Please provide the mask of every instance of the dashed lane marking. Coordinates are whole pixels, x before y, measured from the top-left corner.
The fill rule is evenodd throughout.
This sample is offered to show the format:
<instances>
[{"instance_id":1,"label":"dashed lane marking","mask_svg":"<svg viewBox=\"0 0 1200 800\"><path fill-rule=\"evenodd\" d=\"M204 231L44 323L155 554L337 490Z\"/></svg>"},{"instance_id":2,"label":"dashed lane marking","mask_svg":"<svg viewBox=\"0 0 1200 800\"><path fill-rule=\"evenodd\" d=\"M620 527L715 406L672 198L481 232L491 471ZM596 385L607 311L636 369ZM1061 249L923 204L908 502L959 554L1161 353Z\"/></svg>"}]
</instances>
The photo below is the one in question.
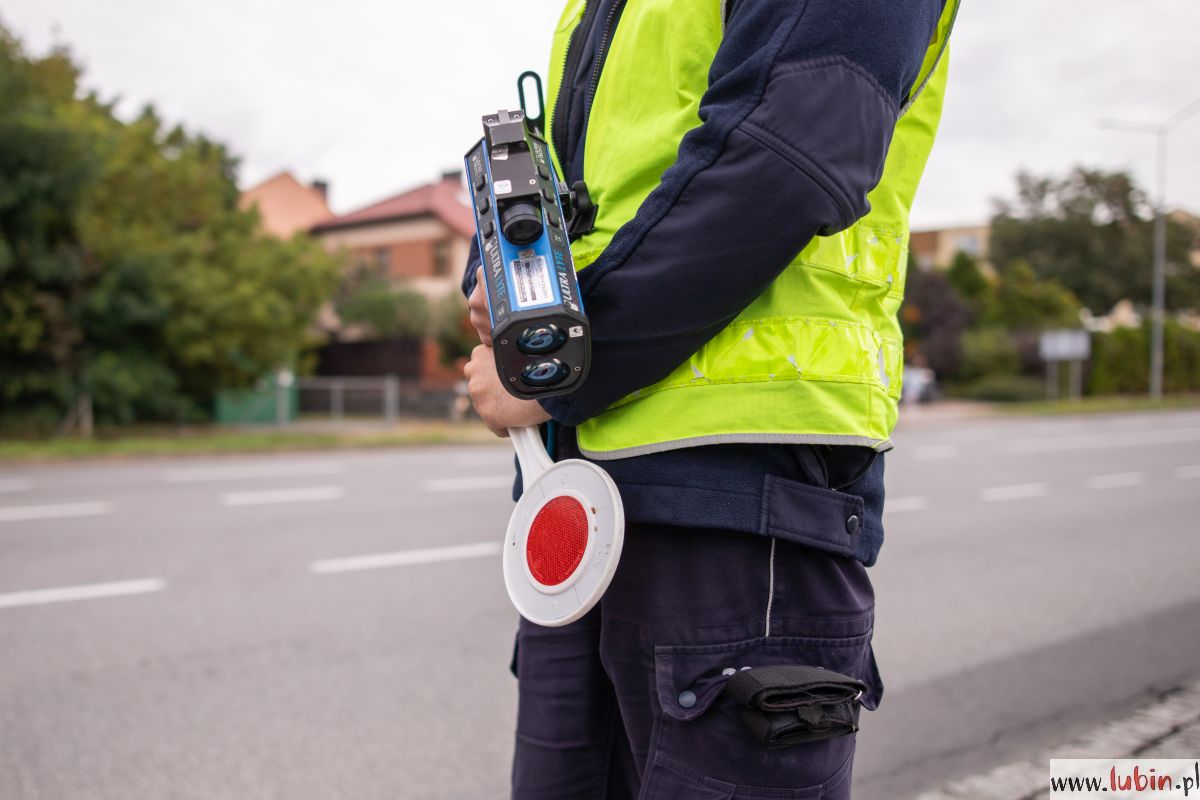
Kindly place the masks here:
<instances>
[{"instance_id":1,"label":"dashed lane marking","mask_svg":"<svg viewBox=\"0 0 1200 800\"><path fill-rule=\"evenodd\" d=\"M335 500L343 497L346 491L341 487L331 486L296 488L243 492L233 492L222 495L221 501L224 506L236 507L271 504L284 504Z\"/></svg>"},{"instance_id":2,"label":"dashed lane marking","mask_svg":"<svg viewBox=\"0 0 1200 800\"><path fill-rule=\"evenodd\" d=\"M960 452L958 445L952 444L941 444L937 445L926 445L914 447L914 459L920 461L945 460L957 458Z\"/></svg>"},{"instance_id":3,"label":"dashed lane marking","mask_svg":"<svg viewBox=\"0 0 1200 800\"><path fill-rule=\"evenodd\" d=\"M1183 444L1200 441L1200 426L1179 428L1097 433L1015 440L1001 445L1001 451L1010 454L1028 454L1143 446Z\"/></svg>"},{"instance_id":4,"label":"dashed lane marking","mask_svg":"<svg viewBox=\"0 0 1200 800\"><path fill-rule=\"evenodd\" d=\"M1087 479L1087 485L1089 489L1100 490L1137 486L1145 483L1145 475L1141 472L1125 472L1112 474L1093 476Z\"/></svg>"},{"instance_id":5,"label":"dashed lane marking","mask_svg":"<svg viewBox=\"0 0 1200 800\"><path fill-rule=\"evenodd\" d=\"M338 462L290 462L292 463L269 464L233 465L169 470L162 476L165 482L174 484L287 478L325 476L344 473L346 465Z\"/></svg>"},{"instance_id":6,"label":"dashed lane marking","mask_svg":"<svg viewBox=\"0 0 1200 800\"><path fill-rule=\"evenodd\" d=\"M1179 479L1195 479L1200 478L1200 464L1195 465L1187 465L1176 468L1175 475Z\"/></svg>"},{"instance_id":7,"label":"dashed lane marking","mask_svg":"<svg viewBox=\"0 0 1200 800\"><path fill-rule=\"evenodd\" d=\"M448 492L482 490L504 488L511 488L514 479L512 475L493 475L433 479L422 482L423 489L428 492Z\"/></svg>"},{"instance_id":8,"label":"dashed lane marking","mask_svg":"<svg viewBox=\"0 0 1200 800\"><path fill-rule=\"evenodd\" d=\"M922 497L905 497L885 501L884 508L884 514L891 514L915 512L925 510L928 506L928 502L926 498Z\"/></svg>"},{"instance_id":9,"label":"dashed lane marking","mask_svg":"<svg viewBox=\"0 0 1200 800\"><path fill-rule=\"evenodd\" d=\"M0 522L5 522L67 518L91 516L106 514L112 511L112 504L107 502L77 502L55 504L0 507Z\"/></svg>"},{"instance_id":10,"label":"dashed lane marking","mask_svg":"<svg viewBox=\"0 0 1200 800\"><path fill-rule=\"evenodd\" d=\"M392 552L331 559L312 562L309 566L310 572L316 574L328 574L449 561L495 556L501 552L501 542L481 542L471 544L424 549Z\"/></svg>"},{"instance_id":11,"label":"dashed lane marking","mask_svg":"<svg viewBox=\"0 0 1200 800\"><path fill-rule=\"evenodd\" d=\"M165 581L155 578L142 579L24 591L0 594L0 609L73 601L109 598L157 592L167 587Z\"/></svg>"},{"instance_id":12,"label":"dashed lane marking","mask_svg":"<svg viewBox=\"0 0 1200 800\"><path fill-rule=\"evenodd\" d=\"M1024 483L1012 485L985 488L980 493L980 499L984 502L999 502L1039 497L1047 495L1049 486L1045 483Z\"/></svg>"}]
</instances>

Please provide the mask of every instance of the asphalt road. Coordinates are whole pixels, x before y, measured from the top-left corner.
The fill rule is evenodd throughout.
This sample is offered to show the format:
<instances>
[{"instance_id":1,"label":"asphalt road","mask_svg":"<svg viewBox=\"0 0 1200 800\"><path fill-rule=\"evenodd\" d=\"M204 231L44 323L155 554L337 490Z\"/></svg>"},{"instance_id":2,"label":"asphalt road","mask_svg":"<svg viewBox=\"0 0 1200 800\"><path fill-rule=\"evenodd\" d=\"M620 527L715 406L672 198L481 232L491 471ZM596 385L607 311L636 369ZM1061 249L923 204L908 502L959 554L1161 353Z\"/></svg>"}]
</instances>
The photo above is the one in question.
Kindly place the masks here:
<instances>
[{"instance_id":1,"label":"asphalt road","mask_svg":"<svg viewBox=\"0 0 1200 800\"><path fill-rule=\"evenodd\" d=\"M507 515L510 450L502 446L0 468L0 799L278 798L282 799L504 798L515 703L515 684L507 670L516 618L504 595L497 554ZM855 771L859 798L904 798L927 786L1031 752L1063 731L1126 709L1151 693L1200 674L1200 412L1137 415L906 422L888 459L888 540L877 568L877 653L888 689L882 708L864 719Z\"/></svg>"}]
</instances>

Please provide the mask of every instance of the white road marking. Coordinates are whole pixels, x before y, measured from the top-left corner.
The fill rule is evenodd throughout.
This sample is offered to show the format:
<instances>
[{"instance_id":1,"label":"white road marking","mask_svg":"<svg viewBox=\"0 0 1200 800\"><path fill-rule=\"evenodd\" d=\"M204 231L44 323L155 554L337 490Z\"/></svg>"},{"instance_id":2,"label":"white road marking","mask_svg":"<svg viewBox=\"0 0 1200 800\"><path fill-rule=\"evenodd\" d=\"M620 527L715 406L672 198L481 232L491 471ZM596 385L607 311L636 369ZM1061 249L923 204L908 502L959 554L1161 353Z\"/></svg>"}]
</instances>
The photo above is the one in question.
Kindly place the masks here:
<instances>
[{"instance_id":1,"label":"white road marking","mask_svg":"<svg viewBox=\"0 0 1200 800\"><path fill-rule=\"evenodd\" d=\"M40 505L0 507L0 522L79 517L100 515L110 513L112 509L112 504L107 502L78 502Z\"/></svg>"},{"instance_id":2,"label":"white road marking","mask_svg":"<svg viewBox=\"0 0 1200 800\"><path fill-rule=\"evenodd\" d=\"M991 487L984 489L980 492L980 499L984 502L998 502L1038 497L1047 495L1049 486L1045 483L1025 483L1013 485Z\"/></svg>"},{"instance_id":3,"label":"white road marking","mask_svg":"<svg viewBox=\"0 0 1200 800\"><path fill-rule=\"evenodd\" d=\"M222 505L234 507L270 504L281 504L335 500L344 496L345 491L342 487L332 486L295 488L246 492L233 492L223 494L221 499Z\"/></svg>"},{"instance_id":4,"label":"white road marking","mask_svg":"<svg viewBox=\"0 0 1200 800\"><path fill-rule=\"evenodd\" d=\"M308 566L311 573L318 574L327 574L448 561L494 556L499 554L502 548L500 542L481 542L472 544L415 550L393 552L324 560L313 562Z\"/></svg>"},{"instance_id":5,"label":"white road marking","mask_svg":"<svg viewBox=\"0 0 1200 800\"><path fill-rule=\"evenodd\" d=\"M1124 472L1090 477L1087 482L1088 489L1103 490L1141 485L1146 480L1143 472Z\"/></svg>"},{"instance_id":6,"label":"white road marking","mask_svg":"<svg viewBox=\"0 0 1200 800\"><path fill-rule=\"evenodd\" d=\"M1175 475L1179 479L1193 479L1200 478L1200 464L1196 465L1187 465L1176 468Z\"/></svg>"},{"instance_id":7,"label":"white road marking","mask_svg":"<svg viewBox=\"0 0 1200 800\"><path fill-rule=\"evenodd\" d=\"M343 473L347 467L344 463L319 461L317 462L295 462L271 464L227 465L223 466L169 470L162 476L165 482L174 484L250 480L302 477L324 476Z\"/></svg>"},{"instance_id":8,"label":"white road marking","mask_svg":"<svg viewBox=\"0 0 1200 800\"><path fill-rule=\"evenodd\" d=\"M494 449L485 452L461 454L453 458L453 463L458 466L488 466L497 467L512 463L512 452L506 448L507 452Z\"/></svg>"},{"instance_id":9,"label":"white road marking","mask_svg":"<svg viewBox=\"0 0 1200 800\"><path fill-rule=\"evenodd\" d=\"M1180 444L1200 441L1200 427L1097 433L1015 440L1001 445L1001 452L1009 454L1026 454L1158 445Z\"/></svg>"},{"instance_id":10,"label":"white road marking","mask_svg":"<svg viewBox=\"0 0 1200 800\"><path fill-rule=\"evenodd\" d=\"M32 484L30 480L22 478L12 478L8 479L0 479L0 493L26 491L30 489Z\"/></svg>"},{"instance_id":11,"label":"white road marking","mask_svg":"<svg viewBox=\"0 0 1200 800\"><path fill-rule=\"evenodd\" d=\"M514 478L510 475L495 475L433 479L424 481L422 485L424 490L428 492L447 492L481 490L503 488L511 488Z\"/></svg>"},{"instance_id":12,"label":"white road marking","mask_svg":"<svg viewBox=\"0 0 1200 800\"><path fill-rule=\"evenodd\" d=\"M885 500L884 509L884 514L889 514L913 512L925 510L928 506L927 498L922 497L906 497L894 499Z\"/></svg>"},{"instance_id":13,"label":"white road marking","mask_svg":"<svg viewBox=\"0 0 1200 800\"><path fill-rule=\"evenodd\" d=\"M914 449L914 458L919 461L940 460L945 460L959 457L959 449L958 445L952 444L941 444L939 445L929 445L919 446Z\"/></svg>"},{"instance_id":14,"label":"white road marking","mask_svg":"<svg viewBox=\"0 0 1200 800\"><path fill-rule=\"evenodd\" d=\"M107 598L149 593L163 590L166 585L165 581L155 578L64 587L0 594L0 609L70 601Z\"/></svg>"}]
</instances>

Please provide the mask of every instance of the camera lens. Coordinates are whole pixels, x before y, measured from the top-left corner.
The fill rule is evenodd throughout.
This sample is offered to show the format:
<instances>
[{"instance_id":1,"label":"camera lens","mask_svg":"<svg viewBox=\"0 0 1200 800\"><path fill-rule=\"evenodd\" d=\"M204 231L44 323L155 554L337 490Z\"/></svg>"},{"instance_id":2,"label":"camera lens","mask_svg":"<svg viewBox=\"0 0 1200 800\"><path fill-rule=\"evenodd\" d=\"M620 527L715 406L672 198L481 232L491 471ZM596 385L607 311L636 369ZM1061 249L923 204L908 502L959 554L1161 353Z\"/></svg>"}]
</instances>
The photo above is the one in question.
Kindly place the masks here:
<instances>
[{"instance_id":1,"label":"camera lens","mask_svg":"<svg viewBox=\"0 0 1200 800\"><path fill-rule=\"evenodd\" d=\"M506 239L516 245L524 245L533 243L542 235L543 227L540 209L538 205L524 202L517 202L503 209L500 214L501 229Z\"/></svg>"},{"instance_id":2,"label":"camera lens","mask_svg":"<svg viewBox=\"0 0 1200 800\"><path fill-rule=\"evenodd\" d=\"M527 328L516 338L516 346L521 352L531 355L541 355L550 353L560 348L566 339L565 331L552 323L535 327Z\"/></svg>"},{"instance_id":3,"label":"camera lens","mask_svg":"<svg viewBox=\"0 0 1200 800\"><path fill-rule=\"evenodd\" d=\"M569 368L560 359L549 359L528 364L522 371L522 378L527 384L537 387L546 387L555 385L563 381L569 373Z\"/></svg>"}]
</instances>

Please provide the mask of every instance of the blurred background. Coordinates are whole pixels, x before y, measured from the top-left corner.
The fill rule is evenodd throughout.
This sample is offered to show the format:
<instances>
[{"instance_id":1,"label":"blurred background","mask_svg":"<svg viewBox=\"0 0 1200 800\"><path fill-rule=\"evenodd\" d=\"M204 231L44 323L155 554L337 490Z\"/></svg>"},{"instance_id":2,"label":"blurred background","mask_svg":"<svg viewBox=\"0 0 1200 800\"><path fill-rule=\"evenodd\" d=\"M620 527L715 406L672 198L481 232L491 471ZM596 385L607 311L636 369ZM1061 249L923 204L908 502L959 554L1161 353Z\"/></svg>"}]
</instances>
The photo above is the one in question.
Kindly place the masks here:
<instances>
[{"instance_id":1,"label":"blurred background","mask_svg":"<svg viewBox=\"0 0 1200 800\"><path fill-rule=\"evenodd\" d=\"M507 669L516 617L502 590L497 553L510 508L511 450L479 425L461 386L461 364L475 342L459 287L473 225L459 169L485 112L516 105L515 77L526 68L545 72L559 0L401 4L213 0L209 3L6 0L0 15L0 798L504 798L516 689ZM1200 8L1186 0L1034 3L966 4L956 28L945 117L913 214L907 289L905 403L889 467L888 542L877 568L878 652L889 698L865 723L856 769L857 797L1035 797L1050 754L1200 756L1200 205Z\"/></svg>"}]
</instances>

